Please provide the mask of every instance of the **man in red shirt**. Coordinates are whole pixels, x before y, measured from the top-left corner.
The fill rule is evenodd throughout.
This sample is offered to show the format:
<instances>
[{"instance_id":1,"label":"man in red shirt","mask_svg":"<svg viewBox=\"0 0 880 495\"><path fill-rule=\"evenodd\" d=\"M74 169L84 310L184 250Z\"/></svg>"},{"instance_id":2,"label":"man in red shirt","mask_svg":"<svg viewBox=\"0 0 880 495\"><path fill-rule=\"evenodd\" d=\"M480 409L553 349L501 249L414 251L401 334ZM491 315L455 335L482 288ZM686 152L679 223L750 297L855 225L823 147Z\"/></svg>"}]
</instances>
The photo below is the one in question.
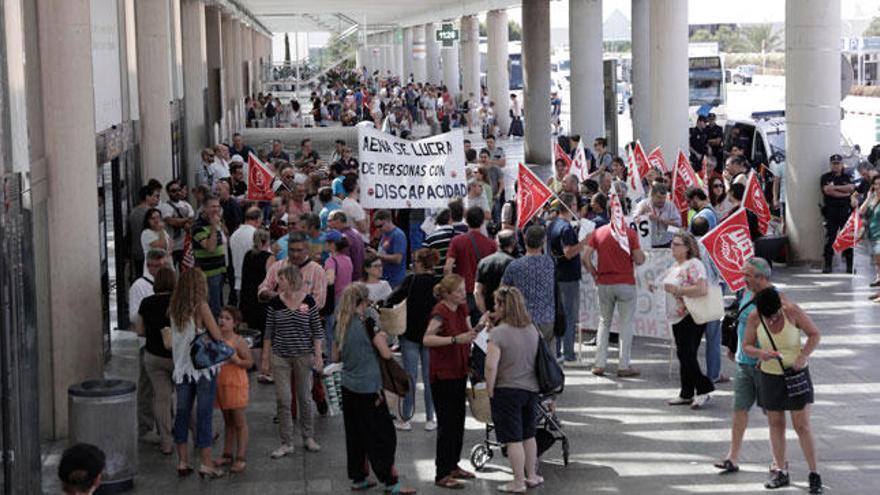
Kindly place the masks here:
<instances>
[{"instance_id":1,"label":"man in red shirt","mask_svg":"<svg viewBox=\"0 0 880 495\"><path fill-rule=\"evenodd\" d=\"M626 233L630 253L626 252L612 233L612 224L607 224L593 232L582 258L587 269L596 281L598 288L600 319L597 337L597 353L592 373L601 377L605 372L609 335L614 311L617 306L619 317L619 361L617 375L621 377L637 376L640 372L630 366L630 354L633 332L632 321L637 300L635 282L634 265L641 265L645 260L644 252L640 248L638 234L632 229L626 226ZM594 251L598 254L597 267L592 264L592 255Z\"/></svg>"},{"instance_id":2,"label":"man in red shirt","mask_svg":"<svg viewBox=\"0 0 880 495\"><path fill-rule=\"evenodd\" d=\"M476 305L474 290L477 267L480 260L494 253L497 249L496 243L481 233L480 229L485 219L485 211L479 206L473 206L467 210L465 217L469 228L468 232L460 234L453 238L447 252L447 257L444 269L445 274L455 273L464 278L469 314L472 325L476 325L481 315Z\"/></svg>"}]
</instances>

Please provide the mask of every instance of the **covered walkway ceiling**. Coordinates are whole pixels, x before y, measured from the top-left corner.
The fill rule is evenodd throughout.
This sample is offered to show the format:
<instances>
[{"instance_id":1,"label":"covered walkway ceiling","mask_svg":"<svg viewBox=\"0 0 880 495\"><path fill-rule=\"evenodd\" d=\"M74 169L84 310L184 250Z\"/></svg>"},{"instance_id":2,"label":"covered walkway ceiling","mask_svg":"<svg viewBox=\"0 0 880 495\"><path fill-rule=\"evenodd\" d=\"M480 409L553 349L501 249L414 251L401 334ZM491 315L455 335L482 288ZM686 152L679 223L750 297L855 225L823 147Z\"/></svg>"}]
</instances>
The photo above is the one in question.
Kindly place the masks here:
<instances>
[{"instance_id":1,"label":"covered walkway ceiling","mask_svg":"<svg viewBox=\"0 0 880 495\"><path fill-rule=\"evenodd\" d=\"M273 32L337 31L342 23L342 29L348 28L351 23L366 23L368 27L372 25L383 26L406 26L457 18L463 15L521 5L521 0L236 0L250 11Z\"/></svg>"}]
</instances>

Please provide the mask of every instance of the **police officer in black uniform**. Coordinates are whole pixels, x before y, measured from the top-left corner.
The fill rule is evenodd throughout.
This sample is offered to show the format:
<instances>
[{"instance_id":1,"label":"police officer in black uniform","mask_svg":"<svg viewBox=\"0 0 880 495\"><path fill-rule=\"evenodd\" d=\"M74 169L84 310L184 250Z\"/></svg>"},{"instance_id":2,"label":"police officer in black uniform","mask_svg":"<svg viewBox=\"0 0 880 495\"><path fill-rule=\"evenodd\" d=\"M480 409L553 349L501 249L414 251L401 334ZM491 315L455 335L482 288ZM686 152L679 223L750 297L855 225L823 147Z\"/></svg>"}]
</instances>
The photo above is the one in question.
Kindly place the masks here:
<instances>
[{"instance_id":1,"label":"police officer in black uniform","mask_svg":"<svg viewBox=\"0 0 880 495\"><path fill-rule=\"evenodd\" d=\"M707 141L712 155L715 159L715 171L720 174L723 170L724 164L724 148L723 144L724 130L716 123L717 117L715 113L708 113L708 123L704 131L707 136Z\"/></svg>"},{"instance_id":2,"label":"police officer in black uniform","mask_svg":"<svg viewBox=\"0 0 880 495\"><path fill-rule=\"evenodd\" d=\"M707 154L709 150L708 143L708 136L705 130L708 120L705 115L698 116L696 126L690 129L689 143L691 164L695 172L699 173L703 167L703 159Z\"/></svg>"},{"instance_id":3,"label":"police officer in black uniform","mask_svg":"<svg viewBox=\"0 0 880 495\"><path fill-rule=\"evenodd\" d=\"M832 154L829 159L831 170L821 176L820 182L824 199L824 205L822 211L824 219L825 229L824 264L823 273L831 273L834 253L832 246L840 229L844 227L851 212L850 197L855 190L855 186L850 175L845 172L845 167L841 154ZM852 273L853 267L853 249L847 249L842 253L846 263L847 273Z\"/></svg>"}]
</instances>

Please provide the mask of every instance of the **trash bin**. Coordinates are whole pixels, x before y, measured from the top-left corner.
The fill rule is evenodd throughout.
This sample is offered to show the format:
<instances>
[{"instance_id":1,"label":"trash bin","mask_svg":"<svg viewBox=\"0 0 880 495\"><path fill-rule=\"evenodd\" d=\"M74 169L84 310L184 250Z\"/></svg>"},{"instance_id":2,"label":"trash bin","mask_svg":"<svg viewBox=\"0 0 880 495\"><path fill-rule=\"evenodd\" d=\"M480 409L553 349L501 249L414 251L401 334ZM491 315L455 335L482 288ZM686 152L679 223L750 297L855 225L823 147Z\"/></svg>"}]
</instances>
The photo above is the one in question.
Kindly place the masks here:
<instances>
[{"instance_id":1,"label":"trash bin","mask_svg":"<svg viewBox=\"0 0 880 495\"><path fill-rule=\"evenodd\" d=\"M95 445L104 451L106 458L106 469L99 492L103 494L127 491L133 489L138 460L137 399L136 383L129 381L128 380L91 380L73 385L68 389L68 411L69 433L71 444L82 442Z\"/></svg>"}]
</instances>

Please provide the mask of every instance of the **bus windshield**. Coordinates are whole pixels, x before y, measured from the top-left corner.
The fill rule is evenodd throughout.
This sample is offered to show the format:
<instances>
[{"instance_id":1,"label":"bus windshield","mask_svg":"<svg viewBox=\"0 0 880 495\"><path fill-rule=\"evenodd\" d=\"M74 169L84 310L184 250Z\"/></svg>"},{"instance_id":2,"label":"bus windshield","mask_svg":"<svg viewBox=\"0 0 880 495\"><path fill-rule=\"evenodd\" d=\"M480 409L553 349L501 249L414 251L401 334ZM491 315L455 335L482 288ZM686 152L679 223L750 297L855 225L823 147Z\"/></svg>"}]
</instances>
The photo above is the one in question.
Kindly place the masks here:
<instances>
[{"instance_id":1,"label":"bus windshield","mask_svg":"<svg viewBox=\"0 0 880 495\"><path fill-rule=\"evenodd\" d=\"M717 55L708 57L690 57L689 62L689 106L694 107L709 105L717 106L724 104L724 74L721 59Z\"/></svg>"}]
</instances>

